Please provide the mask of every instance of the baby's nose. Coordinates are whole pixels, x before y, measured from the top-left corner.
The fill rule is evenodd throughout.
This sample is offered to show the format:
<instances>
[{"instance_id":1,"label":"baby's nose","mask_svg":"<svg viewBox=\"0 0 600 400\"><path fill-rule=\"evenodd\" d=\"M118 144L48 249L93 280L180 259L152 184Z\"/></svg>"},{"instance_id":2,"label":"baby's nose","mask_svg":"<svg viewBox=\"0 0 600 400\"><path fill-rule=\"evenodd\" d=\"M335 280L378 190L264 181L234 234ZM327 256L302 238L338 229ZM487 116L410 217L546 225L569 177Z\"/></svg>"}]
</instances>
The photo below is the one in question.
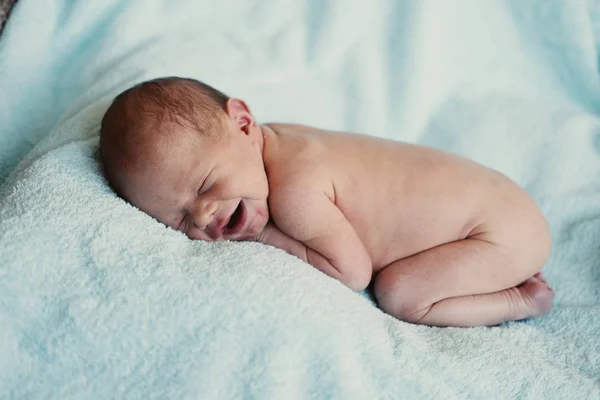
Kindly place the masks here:
<instances>
[{"instance_id":1,"label":"baby's nose","mask_svg":"<svg viewBox=\"0 0 600 400\"><path fill-rule=\"evenodd\" d=\"M198 228L204 230L211 223L215 213L217 210L217 202L205 202L205 203L197 205L193 215L194 223Z\"/></svg>"}]
</instances>

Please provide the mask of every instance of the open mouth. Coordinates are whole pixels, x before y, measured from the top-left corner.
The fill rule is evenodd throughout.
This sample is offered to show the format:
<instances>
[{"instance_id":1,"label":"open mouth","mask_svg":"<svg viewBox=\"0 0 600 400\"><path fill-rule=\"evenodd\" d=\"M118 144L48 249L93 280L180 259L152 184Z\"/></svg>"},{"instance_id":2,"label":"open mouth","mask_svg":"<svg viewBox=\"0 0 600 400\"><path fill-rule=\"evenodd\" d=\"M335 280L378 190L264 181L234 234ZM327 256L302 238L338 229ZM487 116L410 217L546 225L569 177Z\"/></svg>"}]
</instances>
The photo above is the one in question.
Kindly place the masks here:
<instances>
[{"instance_id":1,"label":"open mouth","mask_svg":"<svg viewBox=\"0 0 600 400\"><path fill-rule=\"evenodd\" d=\"M223 232L227 234L234 234L239 232L243 227L245 223L246 217L246 210L244 205L242 201L240 201L237 207L234 211L225 227L224 226Z\"/></svg>"}]
</instances>

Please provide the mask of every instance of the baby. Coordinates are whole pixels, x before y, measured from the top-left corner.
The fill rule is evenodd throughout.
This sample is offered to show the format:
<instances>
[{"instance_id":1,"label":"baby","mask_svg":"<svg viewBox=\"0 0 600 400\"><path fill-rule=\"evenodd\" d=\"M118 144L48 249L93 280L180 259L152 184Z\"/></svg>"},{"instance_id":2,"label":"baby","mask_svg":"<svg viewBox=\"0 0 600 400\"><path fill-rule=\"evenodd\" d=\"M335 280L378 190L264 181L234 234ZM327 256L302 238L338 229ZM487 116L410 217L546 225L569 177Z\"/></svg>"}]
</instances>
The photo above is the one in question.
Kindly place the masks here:
<instances>
[{"instance_id":1,"label":"baby","mask_svg":"<svg viewBox=\"0 0 600 400\"><path fill-rule=\"evenodd\" d=\"M301 125L275 124L258 125L246 103L195 80L171 77L144 82L122 93L114 101L102 120L100 143L101 157L109 182L120 196L161 222L197 240L254 240L283 249L354 290L364 290L371 282L380 309L406 322L439 326L467 326L490 325L544 315L551 310L553 292L539 272L550 254L551 242L546 220L527 193L501 174L463 158L434 149L354 134L328 131Z\"/></svg>"}]
</instances>

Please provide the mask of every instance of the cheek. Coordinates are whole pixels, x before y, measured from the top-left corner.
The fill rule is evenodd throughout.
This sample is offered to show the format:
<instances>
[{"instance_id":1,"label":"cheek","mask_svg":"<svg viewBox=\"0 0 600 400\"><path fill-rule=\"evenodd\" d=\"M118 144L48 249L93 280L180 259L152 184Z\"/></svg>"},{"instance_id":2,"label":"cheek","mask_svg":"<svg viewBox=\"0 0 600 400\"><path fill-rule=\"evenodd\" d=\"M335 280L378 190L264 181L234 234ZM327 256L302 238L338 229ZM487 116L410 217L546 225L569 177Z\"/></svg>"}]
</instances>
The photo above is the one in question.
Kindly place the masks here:
<instances>
[{"instance_id":1,"label":"cheek","mask_svg":"<svg viewBox=\"0 0 600 400\"><path fill-rule=\"evenodd\" d=\"M270 190L268 182L266 178L267 177L265 177L263 185L263 196L261 196L265 199L268 197Z\"/></svg>"},{"instance_id":2,"label":"cheek","mask_svg":"<svg viewBox=\"0 0 600 400\"><path fill-rule=\"evenodd\" d=\"M257 209L257 215L261 217L263 219L267 219L268 217L268 211L266 207L261 207Z\"/></svg>"},{"instance_id":3,"label":"cheek","mask_svg":"<svg viewBox=\"0 0 600 400\"><path fill-rule=\"evenodd\" d=\"M253 170L253 176L251 180L248 180L248 182L253 182L252 186L255 196L259 198L263 199L267 197L269 193L269 186L266 174L264 170L261 165L261 168Z\"/></svg>"},{"instance_id":4,"label":"cheek","mask_svg":"<svg viewBox=\"0 0 600 400\"><path fill-rule=\"evenodd\" d=\"M268 222L270 217L269 216L268 208L266 207L259 207L258 209L257 207L255 222L254 224L257 229L260 230L264 229Z\"/></svg>"}]
</instances>

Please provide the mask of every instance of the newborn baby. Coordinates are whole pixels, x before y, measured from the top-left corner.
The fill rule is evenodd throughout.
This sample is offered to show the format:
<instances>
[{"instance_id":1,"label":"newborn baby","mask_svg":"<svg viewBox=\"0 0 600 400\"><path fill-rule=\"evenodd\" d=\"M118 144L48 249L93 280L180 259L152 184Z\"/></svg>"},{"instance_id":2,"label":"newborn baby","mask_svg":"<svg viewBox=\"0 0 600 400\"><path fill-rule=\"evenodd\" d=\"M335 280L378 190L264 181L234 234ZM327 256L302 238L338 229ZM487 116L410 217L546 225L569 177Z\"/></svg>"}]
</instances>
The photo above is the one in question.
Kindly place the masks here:
<instances>
[{"instance_id":1,"label":"newborn baby","mask_svg":"<svg viewBox=\"0 0 600 400\"><path fill-rule=\"evenodd\" d=\"M258 125L245 102L228 96L200 82L181 78L161 78L132 87L116 98L102 120L100 144L101 157L108 180L119 195L159 221L197 240L255 240L283 249L354 290L364 290L371 282L379 306L387 313L407 322L439 326L465 326L488 325L544 315L551 310L553 293L539 272L549 255L551 244L547 223L535 203L521 188L499 173L462 158L435 149L354 134L328 131L301 125L275 124Z\"/></svg>"}]
</instances>

